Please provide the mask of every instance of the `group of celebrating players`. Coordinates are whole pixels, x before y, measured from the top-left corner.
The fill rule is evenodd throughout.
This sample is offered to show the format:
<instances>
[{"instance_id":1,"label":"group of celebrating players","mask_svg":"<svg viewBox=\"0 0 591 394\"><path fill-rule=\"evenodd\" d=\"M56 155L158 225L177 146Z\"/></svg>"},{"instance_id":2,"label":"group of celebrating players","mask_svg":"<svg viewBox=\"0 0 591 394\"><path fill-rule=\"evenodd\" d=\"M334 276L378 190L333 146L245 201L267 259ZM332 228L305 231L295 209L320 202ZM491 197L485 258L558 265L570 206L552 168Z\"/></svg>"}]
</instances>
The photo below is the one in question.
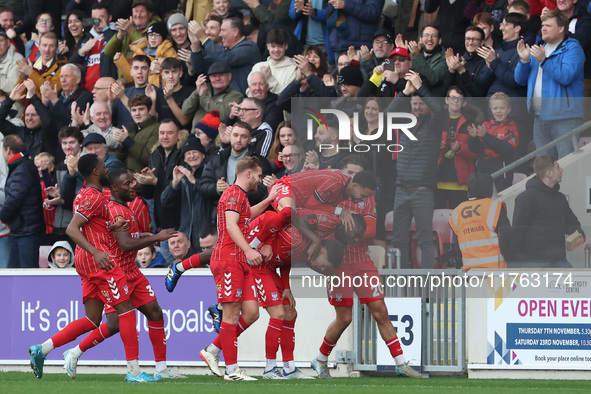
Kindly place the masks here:
<instances>
[{"instance_id":1,"label":"group of celebrating players","mask_svg":"<svg viewBox=\"0 0 591 394\"><path fill-rule=\"evenodd\" d=\"M378 277L367 283L380 283L379 274L368 253L369 242L375 234L376 224L374 192L377 184L374 175L363 168L363 163L354 157L343 161L341 170L306 171L282 178L271 187L267 198L251 208L246 193L257 189L262 177L260 162L256 157L244 157L236 165L236 182L222 193L217 209L218 242L213 250L206 250L171 266L165 280L167 291L173 291L184 271L209 263L215 282L221 317L218 337L199 354L214 374L227 380L257 380L238 367L237 356L238 336L259 318L259 306L266 309L270 317L265 337L266 363L263 379L314 379L298 369L294 363L296 304L290 288L289 274L292 262L306 262L310 267L323 274ZM128 369L126 380L132 382L148 382L187 377L166 365L166 342L162 310L158 304L154 290L135 263L135 252L144 247L168 239L176 233L172 230L163 230L157 234L141 233L127 202L133 200L134 181L126 169L107 172L102 160L92 153L80 158L78 167L86 182L74 201L74 217L67 230L68 235L76 242L75 267L81 278L85 317L71 323L43 343L29 348L32 369L38 378L42 377L45 357L51 351L91 331L76 347L63 352L64 367L68 376L75 379L77 363L83 352L119 332L124 346ZM361 303L367 304L396 363L396 372L403 377L422 377L405 361L401 347L384 302L383 286L356 288L346 287L328 288L329 303L335 307L336 317L327 330L317 355L310 365L320 378L330 378L327 358L352 319L353 291L357 293ZM138 359L138 337L134 307L146 316L155 358L155 373L150 375L140 370ZM224 351L225 373L219 368L219 353ZM281 347L283 370L277 366L276 356ZM108 321L101 324L103 309Z\"/></svg>"}]
</instances>

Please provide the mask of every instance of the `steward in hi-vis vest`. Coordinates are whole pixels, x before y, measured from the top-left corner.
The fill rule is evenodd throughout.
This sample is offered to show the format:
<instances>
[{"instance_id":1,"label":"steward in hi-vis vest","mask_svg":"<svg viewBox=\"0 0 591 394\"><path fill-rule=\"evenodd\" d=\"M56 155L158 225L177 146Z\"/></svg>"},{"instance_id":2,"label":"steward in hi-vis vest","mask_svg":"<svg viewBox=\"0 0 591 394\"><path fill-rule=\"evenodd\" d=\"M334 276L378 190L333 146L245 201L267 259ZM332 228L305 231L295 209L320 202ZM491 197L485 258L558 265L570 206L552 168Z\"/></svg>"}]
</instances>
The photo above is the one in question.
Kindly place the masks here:
<instances>
[{"instance_id":1,"label":"steward in hi-vis vest","mask_svg":"<svg viewBox=\"0 0 591 394\"><path fill-rule=\"evenodd\" d=\"M491 199L493 180L489 174L475 173L468 178L468 191L470 196L469 200L460 204L452 211L449 222L451 228L455 234L454 239L458 243L462 254L463 268L467 270L474 268L507 268L500 244L499 229L503 228L504 233L510 227L505 204L501 201Z\"/></svg>"}]
</instances>

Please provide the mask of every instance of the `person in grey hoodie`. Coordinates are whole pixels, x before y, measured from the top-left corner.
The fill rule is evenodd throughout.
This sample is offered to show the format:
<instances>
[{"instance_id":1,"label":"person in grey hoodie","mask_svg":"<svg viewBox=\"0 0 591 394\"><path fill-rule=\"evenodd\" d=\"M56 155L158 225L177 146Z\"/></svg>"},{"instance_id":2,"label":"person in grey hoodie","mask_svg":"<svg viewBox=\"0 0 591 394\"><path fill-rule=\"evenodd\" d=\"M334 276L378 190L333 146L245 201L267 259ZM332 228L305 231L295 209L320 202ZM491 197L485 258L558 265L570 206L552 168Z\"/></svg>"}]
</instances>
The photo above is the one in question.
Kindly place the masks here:
<instances>
[{"instance_id":1,"label":"person in grey hoodie","mask_svg":"<svg viewBox=\"0 0 591 394\"><path fill-rule=\"evenodd\" d=\"M48 263L50 268L74 268L74 253L70 244L66 241L56 241L53 245L48 256Z\"/></svg>"}]
</instances>

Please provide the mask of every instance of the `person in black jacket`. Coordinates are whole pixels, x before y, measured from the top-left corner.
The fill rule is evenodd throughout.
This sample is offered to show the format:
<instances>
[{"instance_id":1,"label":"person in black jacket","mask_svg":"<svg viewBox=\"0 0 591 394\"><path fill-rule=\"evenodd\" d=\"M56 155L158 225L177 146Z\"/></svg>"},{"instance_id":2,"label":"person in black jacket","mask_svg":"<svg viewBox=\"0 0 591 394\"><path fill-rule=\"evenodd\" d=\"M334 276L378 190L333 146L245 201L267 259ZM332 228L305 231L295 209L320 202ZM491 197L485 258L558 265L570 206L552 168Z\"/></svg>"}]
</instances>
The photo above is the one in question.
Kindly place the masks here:
<instances>
[{"instance_id":1,"label":"person in black jacket","mask_svg":"<svg viewBox=\"0 0 591 394\"><path fill-rule=\"evenodd\" d=\"M454 54L453 48L448 48L446 52L446 59L448 70L444 78L444 90L446 91L452 86L458 86L462 88L466 94L466 97L485 97L494 78L493 74L486 70L486 63L484 59L478 55L477 50L482 44L484 40L485 34L481 28L474 26L470 26L466 29L465 36L465 51L461 57L458 53Z\"/></svg>"},{"instance_id":2,"label":"person in black jacket","mask_svg":"<svg viewBox=\"0 0 591 394\"><path fill-rule=\"evenodd\" d=\"M234 184L236 176L235 171L236 163L242 158L248 156L256 156L260 159L263 172L262 178L271 174L271 166L267 160L253 152L250 147L251 137L251 127L246 123L239 121L232 128L230 136L230 146L220 151L218 155L210 158L203 172L202 178L198 185L198 189L205 199L209 201L212 205L217 207L217 203L221 195L225 189ZM247 192L249 201L252 207L260 202L266 197L268 192L266 187L261 182L256 192Z\"/></svg>"},{"instance_id":3,"label":"person in black jacket","mask_svg":"<svg viewBox=\"0 0 591 394\"><path fill-rule=\"evenodd\" d=\"M182 164L183 160L180 149L177 146L181 135L178 124L171 119L165 119L160 122L158 133L158 138L159 144L154 151L149 157L149 166L143 169L141 174L134 174L139 184L148 185L145 190L145 198L154 198L154 222L158 230L170 228L178 229L180 221L180 205L172 206L165 210L161 200L161 196L166 187L170 184L173 178L173 171L175 167ZM167 262L172 261L172 256L168 249L168 241L160 242L161 252Z\"/></svg>"},{"instance_id":4,"label":"person in black jacket","mask_svg":"<svg viewBox=\"0 0 591 394\"><path fill-rule=\"evenodd\" d=\"M43 205L39 174L34 162L29 157L26 151L26 145L22 138L16 135L8 135L3 142L3 155L9 167L9 173L6 183L6 195L4 204L0 212L0 220L9 226L12 240L11 252L9 257L8 268L39 268L39 248L40 238L45 231L45 225L43 211Z\"/></svg>"},{"instance_id":5,"label":"person in black jacket","mask_svg":"<svg viewBox=\"0 0 591 394\"><path fill-rule=\"evenodd\" d=\"M409 260L408 239L408 233L413 217L416 223L417 237L422 256L421 268L434 268L434 250L432 240L432 224L434 208L434 194L437 184L438 152L440 145L443 128L447 123L447 112L443 107L442 102L432 97L430 91L424 87L418 74L411 71L406 77L407 82L405 88L392 102L386 112L403 112L408 101L408 97L412 95L411 100L412 112L417 118L417 125L409 130L417 140L412 139L405 133L400 132L400 145L404 146L398 157L396 170L397 174L394 208L394 215L396 219L393 231L393 247L401 249L401 260L403 268L407 268Z\"/></svg>"},{"instance_id":6,"label":"person in black jacket","mask_svg":"<svg viewBox=\"0 0 591 394\"><path fill-rule=\"evenodd\" d=\"M565 237L570 235L577 231L582 235L577 245L585 243L585 235L577 218L571 209L565 195L559 192L563 170L553 156L545 155L536 158L533 165L536 175L526 183L526 190L516 197L513 218L513 226L512 237L515 256L524 266L548 268L569 268L573 266L566 260Z\"/></svg>"},{"instance_id":7,"label":"person in black jacket","mask_svg":"<svg viewBox=\"0 0 591 394\"><path fill-rule=\"evenodd\" d=\"M59 129L70 124L72 120L72 105L76 102L76 113L80 113L88 110L93 100L92 94L81 86L82 74L80 69L77 65L71 64L66 64L60 68L60 81L62 89L57 92L51 88L49 82L44 83L40 89L43 95L47 97L51 103L51 112L54 122Z\"/></svg>"},{"instance_id":8,"label":"person in black jacket","mask_svg":"<svg viewBox=\"0 0 591 394\"><path fill-rule=\"evenodd\" d=\"M477 11L470 15L470 10L466 9L472 0L426 0L424 7L426 13L432 13L438 11L434 25L438 28L441 33L442 41L442 46L445 48L452 47L456 53L462 51L462 44L463 34L466 28L470 25L472 17Z\"/></svg>"},{"instance_id":9,"label":"person in black jacket","mask_svg":"<svg viewBox=\"0 0 591 394\"><path fill-rule=\"evenodd\" d=\"M22 138L26 144L26 151L33 157L42 152L48 152L56 156L58 153L57 129L53 123L51 113L48 107L44 105L39 97L35 94L36 88L34 84L31 80L26 80L21 84L17 84L9 95L0 106L0 130L4 136L15 134ZM24 100L27 95L31 96L31 104L25 108L24 126L16 126L8 120L8 115L13 105L16 101Z\"/></svg>"},{"instance_id":10,"label":"person in black jacket","mask_svg":"<svg viewBox=\"0 0 591 394\"><path fill-rule=\"evenodd\" d=\"M164 190L161 195L162 208L167 211L180 207L181 213L179 231L186 234L191 244L191 250L195 253L201 252L199 237L203 229L213 222L211 217L212 207L210 203L204 199L202 195L198 192L198 184L202 175L205 164L204 160L206 151L201 142L197 137L190 135L181 148L181 154L185 164L177 166L173 169L173 176L172 181Z\"/></svg>"}]
</instances>

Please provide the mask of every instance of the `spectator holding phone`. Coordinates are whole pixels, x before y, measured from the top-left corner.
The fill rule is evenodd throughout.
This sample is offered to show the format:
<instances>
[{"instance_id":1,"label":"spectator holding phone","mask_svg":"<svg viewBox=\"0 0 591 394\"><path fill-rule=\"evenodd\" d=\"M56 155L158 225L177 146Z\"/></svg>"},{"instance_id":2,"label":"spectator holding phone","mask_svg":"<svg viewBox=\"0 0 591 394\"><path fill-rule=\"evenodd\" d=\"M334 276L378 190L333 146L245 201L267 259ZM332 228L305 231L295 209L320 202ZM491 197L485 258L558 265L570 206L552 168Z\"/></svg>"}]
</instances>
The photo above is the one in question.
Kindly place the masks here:
<instances>
[{"instance_id":1,"label":"spectator holding phone","mask_svg":"<svg viewBox=\"0 0 591 394\"><path fill-rule=\"evenodd\" d=\"M383 64L374 68L374 72L370 79L365 81L359 94L360 98L378 94L385 97L393 97L397 95L405 88L406 84L405 76L412 67L412 63L409 51L405 48L400 46L393 50Z\"/></svg>"}]
</instances>

